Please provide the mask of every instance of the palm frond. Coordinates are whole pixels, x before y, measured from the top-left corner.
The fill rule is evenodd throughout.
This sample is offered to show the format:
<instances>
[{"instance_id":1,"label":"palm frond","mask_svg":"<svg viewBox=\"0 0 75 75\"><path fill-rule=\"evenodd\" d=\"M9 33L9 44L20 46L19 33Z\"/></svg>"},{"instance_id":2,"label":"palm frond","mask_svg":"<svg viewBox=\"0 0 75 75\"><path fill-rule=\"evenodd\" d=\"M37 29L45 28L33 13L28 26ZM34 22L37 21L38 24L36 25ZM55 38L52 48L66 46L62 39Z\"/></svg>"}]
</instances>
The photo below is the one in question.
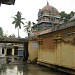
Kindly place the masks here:
<instances>
[{"instance_id":1,"label":"palm frond","mask_svg":"<svg viewBox=\"0 0 75 75\"><path fill-rule=\"evenodd\" d=\"M19 25L20 30L21 29L21 25Z\"/></svg>"},{"instance_id":2,"label":"palm frond","mask_svg":"<svg viewBox=\"0 0 75 75\"><path fill-rule=\"evenodd\" d=\"M21 22L24 26L24 22L21 21Z\"/></svg>"},{"instance_id":3,"label":"palm frond","mask_svg":"<svg viewBox=\"0 0 75 75\"><path fill-rule=\"evenodd\" d=\"M12 24L15 24L15 21L13 21Z\"/></svg>"},{"instance_id":4,"label":"palm frond","mask_svg":"<svg viewBox=\"0 0 75 75\"><path fill-rule=\"evenodd\" d=\"M17 23L16 25L15 23L15 29L18 27Z\"/></svg>"},{"instance_id":5,"label":"palm frond","mask_svg":"<svg viewBox=\"0 0 75 75\"><path fill-rule=\"evenodd\" d=\"M28 25L24 25L24 28L28 27L26 26Z\"/></svg>"},{"instance_id":6,"label":"palm frond","mask_svg":"<svg viewBox=\"0 0 75 75\"><path fill-rule=\"evenodd\" d=\"M21 18L23 21L23 19L26 20L25 18Z\"/></svg>"},{"instance_id":7,"label":"palm frond","mask_svg":"<svg viewBox=\"0 0 75 75\"><path fill-rule=\"evenodd\" d=\"M17 17L11 17L15 19Z\"/></svg>"}]
</instances>

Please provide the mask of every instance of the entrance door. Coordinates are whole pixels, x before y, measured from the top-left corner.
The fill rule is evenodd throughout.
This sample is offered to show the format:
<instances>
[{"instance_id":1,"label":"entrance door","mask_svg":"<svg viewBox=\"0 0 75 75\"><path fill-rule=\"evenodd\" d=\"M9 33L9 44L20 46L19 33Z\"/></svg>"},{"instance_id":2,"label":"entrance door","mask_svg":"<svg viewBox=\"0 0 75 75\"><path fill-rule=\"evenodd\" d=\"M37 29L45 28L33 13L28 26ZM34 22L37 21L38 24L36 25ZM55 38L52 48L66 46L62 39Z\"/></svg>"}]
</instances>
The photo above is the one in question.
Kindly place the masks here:
<instances>
[{"instance_id":1,"label":"entrance door","mask_svg":"<svg viewBox=\"0 0 75 75\"><path fill-rule=\"evenodd\" d=\"M7 55L12 55L12 49L10 48L8 49L7 50Z\"/></svg>"}]
</instances>

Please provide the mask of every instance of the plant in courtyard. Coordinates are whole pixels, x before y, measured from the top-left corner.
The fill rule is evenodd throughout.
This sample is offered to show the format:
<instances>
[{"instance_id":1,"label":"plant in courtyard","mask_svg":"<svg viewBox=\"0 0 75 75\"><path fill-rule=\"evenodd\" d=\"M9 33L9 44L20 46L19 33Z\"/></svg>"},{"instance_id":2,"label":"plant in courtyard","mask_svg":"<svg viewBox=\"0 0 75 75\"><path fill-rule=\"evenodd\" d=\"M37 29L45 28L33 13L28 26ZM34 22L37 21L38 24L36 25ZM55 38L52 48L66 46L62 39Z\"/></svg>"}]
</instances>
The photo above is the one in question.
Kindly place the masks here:
<instances>
[{"instance_id":1,"label":"plant in courtyard","mask_svg":"<svg viewBox=\"0 0 75 75\"><path fill-rule=\"evenodd\" d=\"M28 35L28 39L29 38L31 29L31 21L30 21L26 22L26 24L24 26L24 31L26 31Z\"/></svg>"},{"instance_id":2,"label":"plant in courtyard","mask_svg":"<svg viewBox=\"0 0 75 75\"><path fill-rule=\"evenodd\" d=\"M22 21L23 20L26 18L22 18L21 15L22 15L21 12L18 11L16 15L14 15L16 16L12 18L15 20L11 23L14 24L15 24L15 28L18 28L18 39L20 37L19 34L19 29L21 29L21 24L25 25L24 24Z\"/></svg>"}]
</instances>

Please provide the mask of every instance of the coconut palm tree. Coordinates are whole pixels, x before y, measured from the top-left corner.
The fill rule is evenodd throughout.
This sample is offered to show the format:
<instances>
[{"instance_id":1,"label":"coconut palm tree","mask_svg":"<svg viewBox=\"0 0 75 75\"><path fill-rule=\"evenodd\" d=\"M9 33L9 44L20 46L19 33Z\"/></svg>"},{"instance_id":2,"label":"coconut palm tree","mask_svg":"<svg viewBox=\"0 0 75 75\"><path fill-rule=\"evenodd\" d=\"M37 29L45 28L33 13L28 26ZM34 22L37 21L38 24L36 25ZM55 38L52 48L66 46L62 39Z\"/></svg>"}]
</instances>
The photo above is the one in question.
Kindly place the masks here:
<instances>
[{"instance_id":1,"label":"coconut palm tree","mask_svg":"<svg viewBox=\"0 0 75 75\"><path fill-rule=\"evenodd\" d=\"M24 31L26 31L28 35L28 39L29 38L31 29L31 21L30 21L26 22L26 24L24 26Z\"/></svg>"},{"instance_id":2,"label":"coconut palm tree","mask_svg":"<svg viewBox=\"0 0 75 75\"><path fill-rule=\"evenodd\" d=\"M13 16L14 20L12 23L13 24L15 24L15 29L18 28L18 39L19 37L19 29L21 29L21 24L25 25L24 24L22 21L23 20L26 18L22 18L21 15L22 15L21 12L18 11L16 15L15 16L14 18Z\"/></svg>"}]
</instances>

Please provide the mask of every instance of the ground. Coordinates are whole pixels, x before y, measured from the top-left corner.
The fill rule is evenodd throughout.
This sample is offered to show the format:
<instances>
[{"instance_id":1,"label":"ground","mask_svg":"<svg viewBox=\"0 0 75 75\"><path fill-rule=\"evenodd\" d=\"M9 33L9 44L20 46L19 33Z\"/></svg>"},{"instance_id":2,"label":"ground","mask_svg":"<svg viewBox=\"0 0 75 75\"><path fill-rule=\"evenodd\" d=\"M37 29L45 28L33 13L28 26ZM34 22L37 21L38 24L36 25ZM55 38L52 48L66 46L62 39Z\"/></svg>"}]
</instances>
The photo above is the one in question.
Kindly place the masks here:
<instances>
[{"instance_id":1,"label":"ground","mask_svg":"<svg viewBox=\"0 0 75 75\"><path fill-rule=\"evenodd\" d=\"M42 66L35 64L30 64L29 62L29 64L22 62L18 62L20 61L16 62L11 62L7 64L2 65L2 69L0 69L0 75L70 75L56 70L55 70Z\"/></svg>"}]
</instances>

